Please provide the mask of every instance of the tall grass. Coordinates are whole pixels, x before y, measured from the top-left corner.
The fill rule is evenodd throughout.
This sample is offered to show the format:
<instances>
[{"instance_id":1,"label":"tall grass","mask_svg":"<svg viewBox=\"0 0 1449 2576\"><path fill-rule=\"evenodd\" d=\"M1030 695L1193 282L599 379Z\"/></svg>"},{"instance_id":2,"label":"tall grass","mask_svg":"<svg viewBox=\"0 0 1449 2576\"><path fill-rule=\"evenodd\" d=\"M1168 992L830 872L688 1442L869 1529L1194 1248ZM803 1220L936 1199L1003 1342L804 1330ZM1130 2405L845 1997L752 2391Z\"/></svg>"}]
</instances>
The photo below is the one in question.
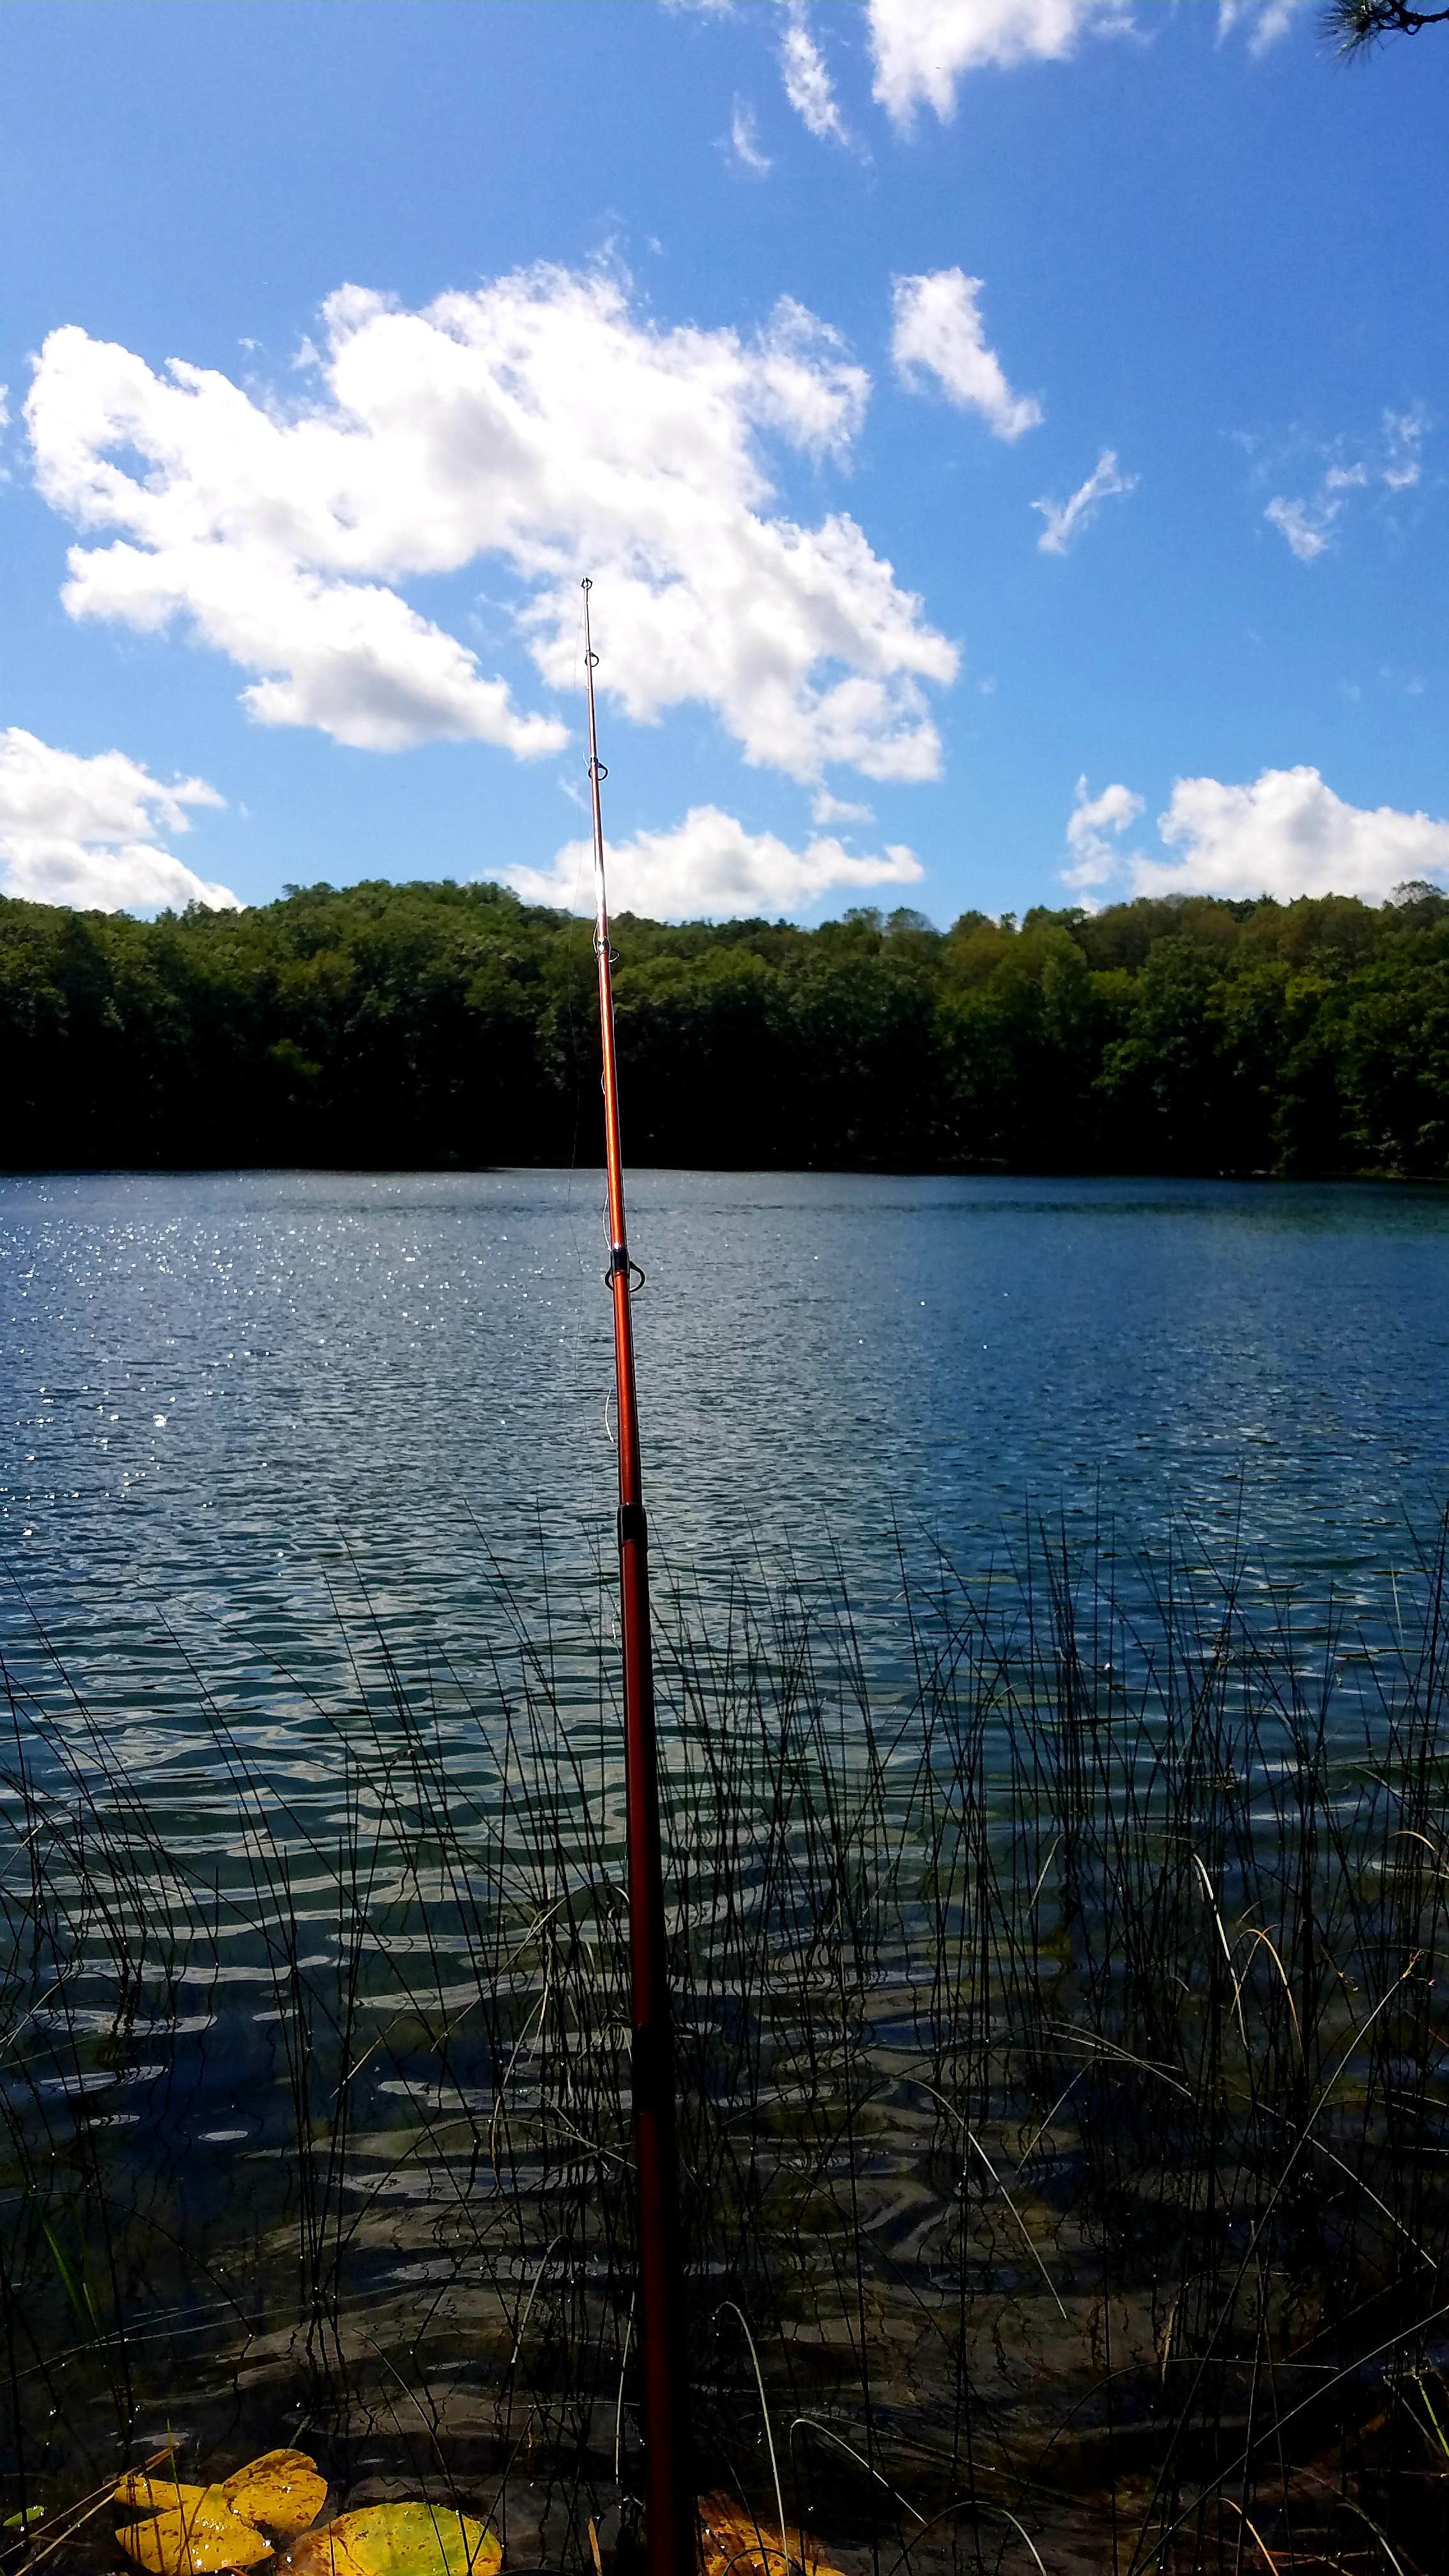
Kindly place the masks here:
<instances>
[{"instance_id":1,"label":"tall grass","mask_svg":"<svg viewBox=\"0 0 1449 2576\"><path fill-rule=\"evenodd\" d=\"M665 1597L659 1646L699 2478L816 2526L851 2565L1165 2568L1432 2564L1449 2457L1449 2203L1444 1910L1449 1881L1448 1593L1443 1539L1380 1611L1295 1604L1249 1571L1077 1555L1046 1535L979 1587L936 1562L919 1588L904 1563L891 1638L855 1621L848 1579ZM3 1815L0 2298L11 2425L3 2512L57 2505L174 2432L216 2463L305 2431L343 2488L419 2478L497 2516L512 2560L584 2568L637 2533L622 1814L606 1586L593 1606L597 1653L565 1661L499 1580L498 1650L486 1675L404 1680L376 1627L358 1632L355 1693L328 1722L325 1798L279 1790L262 1746L214 1708L207 1831L167 1825L53 1661L10 1676Z\"/></svg>"}]
</instances>

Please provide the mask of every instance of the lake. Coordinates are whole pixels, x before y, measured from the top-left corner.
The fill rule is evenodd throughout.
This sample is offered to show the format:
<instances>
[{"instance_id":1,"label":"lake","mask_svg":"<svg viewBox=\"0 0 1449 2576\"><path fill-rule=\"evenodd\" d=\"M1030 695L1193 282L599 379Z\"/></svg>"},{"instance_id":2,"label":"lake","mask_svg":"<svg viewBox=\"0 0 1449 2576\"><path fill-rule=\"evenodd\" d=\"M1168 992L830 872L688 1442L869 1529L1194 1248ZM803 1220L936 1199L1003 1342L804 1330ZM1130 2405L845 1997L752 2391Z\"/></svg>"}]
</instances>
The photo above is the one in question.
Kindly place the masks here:
<instances>
[{"instance_id":1,"label":"lake","mask_svg":"<svg viewBox=\"0 0 1449 2576\"><path fill-rule=\"evenodd\" d=\"M933 2411L943 2445L961 2387L914 2313L965 2265L966 2301L1021 2300L1025 2414L1098 2404L1091 2159L1161 2137L1172 2169L1201 2146L1162 2127L1205 2049L1241 2049L1269 2120L1223 2158L1249 2198L1305 2060L1285 1975L1330 1928L1330 1982L1301 2014L1319 2082L1347 2045L1347 2004L1423 1939L1403 1863L1443 1838L1441 1691L1407 1704L1392 1671L1401 1591L1446 1492L1449 1197L1425 1190L641 1172L632 1184L646 1470L661 1587L705 1648L689 1728L666 1709L668 1827L691 1876L677 1915L688 2121L759 2164L793 2314L819 2311L818 2402L855 2407L835 2263L846 2246L880 2304L875 2396L888 2452ZM494 2483L530 2407L610 2495L631 2299L618 2197L625 2145L609 1320L597 1174L60 1176L0 1183L5 1646L27 1757L0 1763L9 2050L0 2102L28 2186L8 2202L32 2455L75 2490L105 2475L105 2446L184 2423L199 2456L235 2459L322 2420L341 2476L396 2467L412 2417ZM1081 1690L1042 1620L1028 1655L1011 1623L1033 1513L1103 1552L1143 1631L1091 1629ZM981 2199L968 2262L958 2145L943 2159L937 2110L1013 2163L1045 2135L1028 2240L1052 2246L1073 2315ZM901 1593L930 1581L943 1549L976 1588L994 1566L1008 1612L920 1684ZM1149 1983L1154 2051L1181 2049L1176 2089L1137 2097L1119 2073ZM1230 1661L1217 1661L1213 1577L1243 1547L1253 1602ZM85 2263L133 2340L126 2384L53 2249ZM1420 2189L1410 2160L1332 2222L1373 2272L1385 2193ZM1202 1637L1151 1618L1169 1547L1210 1606ZM1160 2382L1155 2276L1129 2282L1143 2387ZM816 1665L769 1602L835 1600ZM732 1591L766 1611L741 1665L718 1654ZM858 1649L877 1714L901 1703L863 1760L848 1667ZM1401 2024L1384 2019L1365 2104L1408 2063ZM1399 1692L1394 1761L1362 1762L1363 1739ZM1188 2248L1191 2297L1216 2318L1230 2291ZM1146 2172L1130 2244L1178 2205ZM557 2390L606 2388L604 2436L584 2402L569 2434ZM1414 2059L1429 2124L1443 2052L1431 2031ZM350 2385L318 2417L318 2336ZM1292 1658L1257 1652L1257 1615L1291 1623ZM843 2106L870 2096L873 2126L847 2157ZM1348 1617L1319 1690L1331 1592ZM1331 1700L1339 1742L1320 1765L1313 1729ZM1367 2111L1336 2169L1378 2148ZM1082 2069L1106 2045L1116 2090ZM1399 1780L1420 1784L1406 1840Z\"/></svg>"},{"instance_id":2,"label":"lake","mask_svg":"<svg viewBox=\"0 0 1449 2576\"><path fill-rule=\"evenodd\" d=\"M631 1181L632 1244L649 1277L636 1306L648 1497L656 1552L714 1593L730 1573L820 1567L836 1548L864 1608L887 1609L900 1584L893 1529L916 1561L938 1544L973 1572L1008 1550L1032 1512L1084 1531L1099 1517L1132 1549L1187 1521L1199 1557L1229 1552L1238 1518L1256 1564L1310 1594L1375 1595L1449 1495L1449 1196L1431 1190L1148 1181L981 1180L641 1171ZM11 1583L3 1631L26 1664L39 1620L94 1706L132 1709L142 1684L154 1719L196 1697L163 1633L169 1628L228 1706L278 1705L279 1670L330 1688L340 1668L335 1593L366 1598L397 1654L470 1665L497 1633L501 1581L525 1619L537 1612L545 1556L562 1627L612 1531L611 1349L598 1174L510 1170L476 1175L289 1173L61 1176L0 1182L1 1526ZM175 1760L174 1736L136 1754Z\"/></svg>"}]
</instances>

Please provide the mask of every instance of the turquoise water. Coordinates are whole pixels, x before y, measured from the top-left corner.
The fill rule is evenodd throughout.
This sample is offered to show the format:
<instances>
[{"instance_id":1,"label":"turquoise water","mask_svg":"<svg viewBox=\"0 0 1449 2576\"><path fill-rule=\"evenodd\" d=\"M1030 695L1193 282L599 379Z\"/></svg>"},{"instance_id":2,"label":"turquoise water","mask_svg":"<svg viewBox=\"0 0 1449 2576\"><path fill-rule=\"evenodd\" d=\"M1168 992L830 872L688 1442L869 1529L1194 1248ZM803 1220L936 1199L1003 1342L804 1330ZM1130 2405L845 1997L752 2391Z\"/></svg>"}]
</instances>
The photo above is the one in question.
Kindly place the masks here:
<instances>
[{"instance_id":1,"label":"turquoise water","mask_svg":"<svg viewBox=\"0 0 1449 2576\"><path fill-rule=\"evenodd\" d=\"M1381 1586L1449 1492L1449 1197L1428 1191L1139 1181L1001 1181L640 1172L632 1185L633 1239L649 1280L636 1308L650 1508L657 1549L714 1590L730 1569L820 1565L837 1546L864 1603L886 1606L898 1582L893 1527L914 1556L937 1542L973 1571L1008 1548L1027 1511L1112 1523L1133 1547L1185 1517L1205 1558L1230 1547L1235 1525L1277 1579L1355 1594ZM12 1586L2 1621L13 1652L30 1652L35 1613L93 1702L158 1712L192 1688L160 1640L169 1628L228 1704L288 1703L278 1669L329 1687L339 1668L335 1591L366 1595L398 1653L470 1664L496 1635L500 1576L531 1619L547 1556L561 1635L611 1525L610 1352L597 1175L508 1171L473 1176L292 1174L61 1177L0 1183L0 1531Z\"/></svg>"}]
</instances>

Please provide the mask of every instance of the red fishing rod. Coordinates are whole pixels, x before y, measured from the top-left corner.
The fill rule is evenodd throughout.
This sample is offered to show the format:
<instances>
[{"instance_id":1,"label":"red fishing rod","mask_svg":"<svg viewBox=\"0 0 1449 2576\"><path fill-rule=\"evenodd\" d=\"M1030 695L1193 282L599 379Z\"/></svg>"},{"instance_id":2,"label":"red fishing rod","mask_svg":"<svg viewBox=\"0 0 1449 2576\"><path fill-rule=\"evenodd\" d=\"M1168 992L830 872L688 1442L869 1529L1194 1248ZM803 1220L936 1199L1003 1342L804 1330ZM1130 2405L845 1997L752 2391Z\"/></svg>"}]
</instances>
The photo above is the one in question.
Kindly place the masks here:
<instances>
[{"instance_id":1,"label":"red fishing rod","mask_svg":"<svg viewBox=\"0 0 1449 2576\"><path fill-rule=\"evenodd\" d=\"M582 583L596 923L595 933L604 1096L610 1287L613 1303L617 1406L618 1507L631 1973L632 2078L638 2262L637 2330L642 2374L646 2550L650 2576L697 2576L696 2514L688 2450L687 2391L681 2301L673 2034L666 1949L646 1526L643 1501L632 1319L632 1275L626 1228L615 1029L600 790L606 772L598 757L588 578Z\"/></svg>"}]
</instances>

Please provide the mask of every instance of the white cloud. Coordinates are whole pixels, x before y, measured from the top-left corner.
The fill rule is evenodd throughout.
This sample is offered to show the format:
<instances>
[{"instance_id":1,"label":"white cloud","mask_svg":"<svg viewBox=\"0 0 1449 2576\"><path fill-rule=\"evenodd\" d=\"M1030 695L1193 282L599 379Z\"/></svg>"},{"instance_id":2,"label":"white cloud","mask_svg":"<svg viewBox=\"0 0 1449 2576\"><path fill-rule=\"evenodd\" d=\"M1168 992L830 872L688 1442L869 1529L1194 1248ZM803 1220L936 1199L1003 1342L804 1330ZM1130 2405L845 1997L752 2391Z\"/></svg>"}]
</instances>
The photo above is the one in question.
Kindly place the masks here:
<instances>
[{"instance_id":1,"label":"white cloud","mask_svg":"<svg viewBox=\"0 0 1449 2576\"><path fill-rule=\"evenodd\" d=\"M1391 808L1359 809L1340 801L1311 766L1266 771L1250 786L1228 786L1210 778L1179 780L1157 828L1163 841L1182 855L1170 862L1133 861L1134 892L1153 894L1184 890L1243 898L1268 893L1281 899L1334 892L1378 903L1405 880L1449 877L1449 822Z\"/></svg>"},{"instance_id":2,"label":"white cloud","mask_svg":"<svg viewBox=\"0 0 1449 2576\"><path fill-rule=\"evenodd\" d=\"M1149 41L1163 12L1160 3L1134 13L1131 0L866 0L874 95L901 132L909 132L922 104L947 123L955 114L961 80L982 68L1011 69L1028 62L1064 60L1075 53L1083 36L1133 36ZM826 67L808 25L805 0L785 0L790 22L781 49L787 94L814 134L848 142ZM1300 16L1307 0L1219 0L1216 31L1220 43L1242 26L1250 54L1258 57L1285 34ZM733 0L664 0L664 5L728 16Z\"/></svg>"},{"instance_id":3,"label":"white cloud","mask_svg":"<svg viewBox=\"0 0 1449 2576\"><path fill-rule=\"evenodd\" d=\"M804 0L787 0L788 16L780 47L781 72L788 102L817 139L846 143L849 139L834 94L826 64L811 31Z\"/></svg>"},{"instance_id":4,"label":"white cloud","mask_svg":"<svg viewBox=\"0 0 1449 2576\"><path fill-rule=\"evenodd\" d=\"M1323 475L1316 494L1305 500L1276 496L1265 505L1264 518L1281 531L1297 559L1307 563L1327 550L1350 491L1364 487L1370 479L1366 468L1360 464L1350 467L1331 466Z\"/></svg>"},{"instance_id":5,"label":"white cloud","mask_svg":"<svg viewBox=\"0 0 1449 2576\"><path fill-rule=\"evenodd\" d=\"M1314 509L1306 502L1275 496L1265 507L1264 518L1282 532L1295 556L1301 561L1311 561L1326 549L1337 510Z\"/></svg>"},{"instance_id":6,"label":"white cloud","mask_svg":"<svg viewBox=\"0 0 1449 2576\"><path fill-rule=\"evenodd\" d=\"M1131 23L1124 0L869 0L869 27L875 69L874 94L899 128L908 129L923 102L944 122L954 115L958 84L967 73L986 66L1008 69L1028 60L1061 59L1071 54L1083 32L1119 32Z\"/></svg>"},{"instance_id":7,"label":"white cloud","mask_svg":"<svg viewBox=\"0 0 1449 2576\"><path fill-rule=\"evenodd\" d=\"M1134 491L1140 478L1121 474L1115 450L1104 449L1091 475L1065 503L1057 504L1044 497L1030 504L1047 522L1037 544L1039 551L1062 555L1096 514L1102 500Z\"/></svg>"},{"instance_id":8,"label":"white cloud","mask_svg":"<svg viewBox=\"0 0 1449 2576\"><path fill-rule=\"evenodd\" d=\"M868 804L839 798L826 789L821 787L813 796L811 802L811 819L819 828L834 823L854 823L871 824L875 819L873 810Z\"/></svg>"},{"instance_id":9,"label":"white cloud","mask_svg":"<svg viewBox=\"0 0 1449 2576\"><path fill-rule=\"evenodd\" d=\"M1428 412L1419 404L1400 414L1385 408L1377 437L1367 443L1367 451L1345 463L1343 442L1316 451L1320 459L1328 459L1312 491L1302 496L1273 495L1264 508L1264 519L1279 530L1300 562L1314 561L1332 546L1352 493L1377 489L1396 493L1417 486L1423 473L1422 447L1430 424Z\"/></svg>"},{"instance_id":10,"label":"white cloud","mask_svg":"<svg viewBox=\"0 0 1449 2576\"><path fill-rule=\"evenodd\" d=\"M733 104L730 139L732 149L739 162L755 176L762 177L768 174L774 165L759 145L756 112L748 102L737 98Z\"/></svg>"},{"instance_id":11,"label":"white cloud","mask_svg":"<svg viewBox=\"0 0 1449 2576\"><path fill-rule=\"evenodd\" d=\"M919 106L928 106L943 123L954 115L961 80L982 68L1010 69L1027 62L1061 60L1073 55L1083 35L1147 34L1161 10L1151 7L1134 17L1127 0L867 0L876 97L899 128L909 130ZM1219 0L1218 31L1220 41L1241 24L1247 29L1249 50L1256 56L1288 31L1305 0Z\"/></svg>"},{"instance_id":12,"label":"white cloud","mask_svg":"<svg viewBox=\"0 0 1449 2576\"><path fill-rule=\"evenodd\" d=\"M1306 0L1220 0L1218 23L1219 42L1223 41L1241 24L1247 26L1249 54L1258 57L1287 33Z\"/></svg>"},{"instance_id":13,"label":"white cloud","mask_svg":"<svg viewBox=\"0 0 1449 2576\"><path fill-rule=\"evenodd\" d=\"M892 356L899 374L908 385L919 389L920 370L928 372L954 406L979 412L997 437L1010 441L1041 422L1043 413L1035 398L1013 395L997 356L986 344L979 304L983 283L957 267L929 274L897 277L893 283L894 317Z\"/></svg>"},{"instance_id":14,"label":"white cloud","mask_svg":"<svg viewBox=\"0 0 1449 2576\"><path fill-rule=\"evenodd\" d=\"M1119 838L1143 812L1143 799L1118 782L1110 785L1097 798L1090 798L1086 776L1077 781L1073 811L1068 821L1066 836L1073 863L1061 873L1064 884L1082 890L1098 887L1121 873L1125 863Z\"/></svg>"},{"instance_id":15,"label":"white cloud","mask_svg":"<svg viewBox=\"0 0 1449 2576\"><path fill-rule=\"evenodd\" d=\"M843 512L808 527L775 512L761 444L770 433L814 458L846 457L863 417L870 381L829 327L786 298L758 334L653 325L635 313L618 279L539 267L407 312L353 286L328 299L320 387L304 401L257 400L221 375L174 361L159 376L132 353L68 326L46 341L27 408L41 493L83 531L117 531L114 542L73 547L65 599L70 612L159 630L175 619L255 675L242 700L261 722L316 724L340 741L384 750L428 739L488 739L525 756L558 748L566 734L552 717L522 711L465 646L408 604L393 585L498 557L525 589L518 622L540 672L557 689L577 687L578 577L593 572L605 687L639 721L690 700L710 706L750 760L808 780L833 761L884 779L935 776L940 746L920 685L954 678L958 656Z\"/></svg>"},{"instance_id":16,"label":"white cloud","mask_svg":"<svg viewBox=\"0 0 1449 2576\"><path fill-rule=\"evenodd\" d=\"M117 750L87 758L54 748L19 727L0 730L0 863L6 893L35 901L87 909L152 911L196 902L215 908L240 908L238 898L226 887L203 880L154 839L157 832L182 833L189 829L188 807L221 807L222 798L196 777L164 784Z\"/></svg>"},{"instance_id":17,"label":"white cloud","mask_svg":"<svg viewBox=\"0 0 1449 2576\"><path fill-rule=\"evenodd\" d=\"M1384 448L1380 469L1382 482L1390 489L1410 488L1418 483L1422 472L1422 444L1429 425L1429 415L1422 406L1417 405L1401 415L1387 409L1383 413Z\"/></svg>"},{"instance_id":18,"label":"white cloud","mask_svg":"<svg viewBox=\"0 0 1449 2576\"><path fill-rule=\"evenodd\" d=\"M642 831L629 841L608 845L607 866L611 909L659 918L750 917L794 911L834 889L917 883L925 872L909 848L889 844L882 854L860 857L848 853L836 838L820 836L798 851L770 832L752 834L735 818L712 806L692 807L681 824L668 831ZM573 843L560 850L548 871L519 867L505 872L507 882L526 900L573 908L590 903L586 843Z\"/></svg>"},{"instance_id":19,"label":"white cloud","mask_svg":"<svg viewBox=\"0 0 1449 2576\"><path fill-rule=\"evenodd\" d=\"M1066 835L1077 864L1062 873L1067 885L1096 888L1117 877L1119 895L1205 894L1237 899L1268 895L1282 901L1337 892L1380 903L1405 880L1449 878L1449 821L1387 807L1360 810L1339 799L1311 766L1265 771L1251 785L1229 785L1207 777L1178 780L1156 827L1161 840L1177 857L1160 859L1119 850L1106 835L1120 836L1142 811L1142 800L1122 786L1111 786L1097 800L1088 800L1083 779Z\"/></svg>"}]
</instances>

